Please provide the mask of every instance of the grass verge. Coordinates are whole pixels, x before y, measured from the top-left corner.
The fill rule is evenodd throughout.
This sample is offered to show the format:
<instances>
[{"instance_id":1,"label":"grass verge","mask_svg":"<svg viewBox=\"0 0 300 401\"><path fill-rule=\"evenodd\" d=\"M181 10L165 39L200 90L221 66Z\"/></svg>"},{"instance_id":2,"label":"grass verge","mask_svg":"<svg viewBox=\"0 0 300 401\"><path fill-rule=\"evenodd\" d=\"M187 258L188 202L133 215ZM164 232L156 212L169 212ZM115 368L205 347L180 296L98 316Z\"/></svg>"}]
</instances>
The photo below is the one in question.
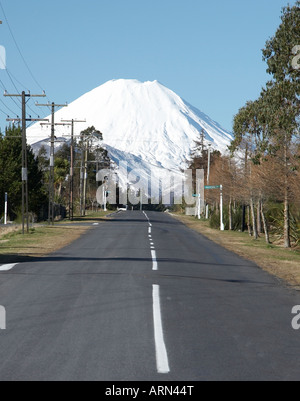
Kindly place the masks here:
<instances>
[{"instance_id":1,"label":"grass verge","mask_svg":"<svg viewBox=\"0 0 300 401\"><path fill-rule=\"evenodd\" d=\"M202 234L211 240L219 244L225 248L245 258L254 262L259 266L273 275L283 280L295 289L300 290L300 252L299 248L289 250L275 244L267 245L263 236L257 240L250 237L248 233L244 233L232 231L226 231L222 232L209 227L209 222L201 220L197 220L193 217L176 214L172 215L192 229Z\"/></svg>"},{"instance_id":2,"label":"grass verge","mask_svg":"<svg viewBox=\"0 0 300 401\"><path fill-rule=\"evenodd\" d=\"M48 255L68 245L77 239L91 227L85 226L77 226L73 225L68 227L53 226L42 226L31 229L28 234L22 235L22 231L16 229L5 234L0 237L0 264L12 263L16 263L24 261L30 258L36 258Z\"/></svg>"},{"instance_id":3,"label":"grass verge","mask_svg":"<svg viewBox=\"0 0 300 401\"><path fill-rule=\"evenodd\" d=\"M107 212L100 210L102 211L92 212L87 212L86 216L82 217L78 216L74 216L73 222L68 219L65 219L61 221L56 223L58 225L70 224L85 223L90 223L103 221L107 220L107 216L115 212L113 211L105 211Z\"/></svg>"},{"instance_id":4,"label":"grass verge","mask_svg":"<svg viewBox=\"0 0 300 401\"><path fill-rule=\"evenodd\" d=\"M28 234L23 235L19 226L0 226L0 264L15 263L29 260L29 258L36 258L46 256L65 247L74 241L91 228L91 226L79 224L84 223L102 222L107 220L107 216L113 212L109 211L99 211L94 213L89 213L84 217L75 217L73 222L66 220L57 223L53 226L41 225L31 228Z\"/></svg>"}]
</instances>

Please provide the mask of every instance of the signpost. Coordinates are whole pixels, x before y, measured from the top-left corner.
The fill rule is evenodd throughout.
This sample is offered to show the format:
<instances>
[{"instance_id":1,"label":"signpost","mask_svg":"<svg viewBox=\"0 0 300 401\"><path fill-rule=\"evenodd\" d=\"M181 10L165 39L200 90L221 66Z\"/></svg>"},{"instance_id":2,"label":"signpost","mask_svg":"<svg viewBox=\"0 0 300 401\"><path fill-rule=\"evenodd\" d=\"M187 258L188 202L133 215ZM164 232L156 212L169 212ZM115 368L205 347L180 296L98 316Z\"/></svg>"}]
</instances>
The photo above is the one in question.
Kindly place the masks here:
<instances>
[{"instance_id":1,"label":"signpost","mask_svg":"<svg viewBox=\"0 0 300 401\"><path fill-rule=\"evenodd\" d=\"M220 190L220 230L223 231L225 230L225 227L223 217L223 185L217 185L213 186L205 186L206 191L207 190L218 189Z\"/></svg>"},{"instance_id":2,"label":"signpost","mask_svg":"<svg viewBox=\"0 0 300 401\"><path fill-rule=\"evenodd\" d=\"M205 189L209 190L212 189L221 189L221 185L216 185L218 186L205 186Z\"/></svg>"}]
</instances>

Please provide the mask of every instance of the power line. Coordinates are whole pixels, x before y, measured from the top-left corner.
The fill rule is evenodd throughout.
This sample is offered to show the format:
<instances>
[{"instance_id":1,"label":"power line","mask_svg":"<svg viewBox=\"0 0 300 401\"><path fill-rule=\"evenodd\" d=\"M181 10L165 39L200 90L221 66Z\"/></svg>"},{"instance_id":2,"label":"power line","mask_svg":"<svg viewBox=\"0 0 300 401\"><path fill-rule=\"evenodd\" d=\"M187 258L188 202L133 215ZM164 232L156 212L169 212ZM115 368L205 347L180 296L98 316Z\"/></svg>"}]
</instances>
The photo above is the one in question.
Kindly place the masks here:
<instances>
[{"instance_id":1,"label":"power line","mask_svg":"<svg viewBox=\"0 0 300 401\"><path fill-rule=\"evenodd\" d=\"M44 90L39 83L33 74L23 55L19 46L14 35L7 18L6 14L2 5L1 0L0 2L0 6L2 10L4 17L8 27L13 40L18 51L29 73L34 81L41 90L44 91Z\"/></svg>"},{"instance_id":2,"label":"power line","mask_svg":"<svg viewBox=\"0 0 300 401\"><path fill-rule=\"evenodd\" d=\"M1 79L0 78L0 83L4 91L5 90L6 90L5 86Z\"/></svg>"},{"instance_id":3,"label":"power line","mask_svg":"<svg viewBox=\"0 0 300 401\"><path fill-rule=\"evenodd\" d=\"M14 111L5 103L0 98L0 103L1 103L8 109L10 113L15 114L19 114ZM21 106L17 102L13 97L7 96L8 97L9 97L14 104L19 108ZM39 115L33 110L31 106L27 105L27 107L35 116L39 117ZM6 93L6 89L2 81L0 79L0 83L3 88L5 91ZM44 116L46 115L43 112ZM19 91L17 91L18 93L19 95ZM4 113L7 114L9 113Z\"/></svg>"},{"instance_id":4,"label":"power line","mask_svg":"<svg viewBox=\"0 0 300 401\"><path fill-rule=\"evenodd\" d=\"M45 92L44 90L35 77L33 73L25 59L19 45L18 44L15 37L9 22L2 4L0 0L0 7L2 11L7 25L12 38L18 51L20 56L26 67L30 75L39 88L41 89L44 94ZM28 92L30 92L28 88L23 84L13 75L11 71L9 71L6 66L6 71L11 82L15 89L18 94L20 94L14 81L14 80L18 82L18 84L25 88ZM31 105L27 105L28 109L32 111L37 117L39 115L29 106ZM5 91L6 89L2 81L1 82L1 83L4 88ZM12 100L17 106L17 102L13 99ZM45 113L43 113L44 115L45 117Z\"/></svg>"},{"instance_id":5,"label":"power line","mask_svg":"<svg viewBox=\"0 0 300 401\"><path fill-rule=\"evenodd\" d=\"M9 72L7 68L6 71L17 93L20 94L20 93L18 89L12 78L12 77ZM39 115L28 105L27 104L27 108L37 116ZM19 102L22 103L20 99L18 97ZM16 101L15 103L17 104ZM12 99L13 101L13 98Z\"/></svg>"},{"instance_id":6,"label":"power line","mask_svg":"<svg viewBox=\"0 0 300 401\"><path fill-rule=\"evenodd\" d=\"M0 83L3 89L6 91L6 87L3 82L4 81L0 80ZM11 97L11 99L15 104L19 109L19 105L15 100L15 99ZM19 94L19 91L17 89L16 87L16 89Z\"/></svg>"},{"instance_id":7,"label":"power line","mask_svg":"<svg viewBox=\"0 0 300 401\"><path fill-rule=\"evenodd\" d=\"M6 67L6 72L11 82L14 87L14 88L19 95L20 93L20 92L17 87L12 78L7 68ZM21 104L21 100L19 98L19 100Z\"/></svg>"},{"instance_id":8,"label":"power line","mask_svg":"<svg viewBox=\"0 0 300 401\"><path fill-rule=\"evenodd\" d=\"M17 86L14 81L18 81L16 82L27 90L27 92L30 92L28 88L18 80L10 70L8 70L7 65L5 69L5 70L14 88L19 95L20 93L20 92L17 87ZM36 115L38 116L36 112L28 105L27 107ZM1 61L4 66L5 64L5 63L0 54L0 61ZM0 81L2 86L4 90L6 90L5 86L1 80ZM16 99L12 99L16 105L17 105L17 102L14 100ZM21 104L21 101L22 100L18 99L20 102ZM1 2L0 4L1 6Z\"/></svg>"},{"instance_id":9,"label":"power line","mask_svg":"<svg viewBox=\"0 0 300 401\"><path fill-rule=\"evenodd\" d=\"M4 113L3 114L7 115L7 113L5 113L0 107L0 112Z\"/></svg>"},{"instance_id":10,"label":"power line","mask_svg":"<svg viewBox=\"0 0 300 401\"><path fill-rule=\"evenodd\" d=\"M25 89L26 89L27 92L29 92L29 90L24 84L20 82L21 81L17 79L15 75L10 71L12 70L9 70L9 72L12 77L15 81L17 81L18 84ZM8 71L7 67L6 68Z\"/></svg>"},{"instance_id":11,"label":"power line","mask_svg":"<svg viewBox=\"0 0 300 401\"><path fill-rule=\"evenodd\" d=\"M11 82L15 89L18 94L20 94L20 92L17 87L13 79L13 78L22 86L26 89L25 85L21 84L20 81L19 81L14 77L12 73L11 74L7 68L6 67L6 71ZM39 117L37 113L32 109L30 105L27 105L27 108L34 114L38 117ZM15 99L11 97L11 100L13 100L15 104L19 107L19 106L15 100ZM22 103L20 99L18 97L19 102ZM29 92L31 92L28 89L26 90ZM1 80L2 84L4 83Z\"/></svg>"},{"instance_id":12,"label":"power line","mask_svg":"<svg viewBox=\"0 0 300 401\"><path fill-rule=\"evenodd\" d=\"M16 112L12 111L12 109L7 106L3 101L4 100L0 99L0 102L13 114Z\"/></svg>"}]
</instances>

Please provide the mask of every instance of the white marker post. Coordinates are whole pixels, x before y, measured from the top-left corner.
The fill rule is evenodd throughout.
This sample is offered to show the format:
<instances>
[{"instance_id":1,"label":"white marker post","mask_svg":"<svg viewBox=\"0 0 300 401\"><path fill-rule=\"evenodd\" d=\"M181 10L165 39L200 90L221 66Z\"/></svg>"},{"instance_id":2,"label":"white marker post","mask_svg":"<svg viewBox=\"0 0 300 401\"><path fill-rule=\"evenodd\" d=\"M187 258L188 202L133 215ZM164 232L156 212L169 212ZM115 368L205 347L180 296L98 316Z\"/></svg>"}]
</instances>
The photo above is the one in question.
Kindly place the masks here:
<instances>
[{"instance_id":1,"label":"white marker post","mask_svg":"<svg viewBox=\"0 0 300 401\"><path fill-rule=\"evenodd\" d=\"M8 195L9 194L5 193L5 204L4 219L4 225L7 225L7 220L8 204Z\"/></svg>"},{"instance_id":2,"label":"white marker post","mask_svg":"<svg viewBox=\"0 0 300 401\"><path fill-rule=\"evenodd\" d=\"M225 231L225 229L223 217L223 185L221 185L220 188L220 229L221 231Z\"/></svg>"}]
</instances>

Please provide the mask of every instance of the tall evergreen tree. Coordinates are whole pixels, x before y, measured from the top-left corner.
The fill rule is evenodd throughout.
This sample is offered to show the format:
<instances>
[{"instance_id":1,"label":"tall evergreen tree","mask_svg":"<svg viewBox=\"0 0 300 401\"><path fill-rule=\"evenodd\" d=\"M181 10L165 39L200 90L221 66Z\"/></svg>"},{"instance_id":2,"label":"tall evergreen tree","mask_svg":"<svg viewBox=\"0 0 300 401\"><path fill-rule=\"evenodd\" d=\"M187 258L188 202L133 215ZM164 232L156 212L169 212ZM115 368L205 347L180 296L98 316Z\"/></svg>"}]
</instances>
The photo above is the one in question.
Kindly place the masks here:
<instances>
[{"instance_id":1,"label":"tall evergreen tree","mask_svg":"<svg viewBox=\"0 0 300 401\"><path fill-rule=\"evenodd\" d=\"M294 57L294 48L300 45L300 0L293 7L288 6L283 9L282 16L282 22L275 35L271 39L267 41L265 49L263 49L263 57L268 65L268 73L272 75L273 80L267 84L267 88L263 91L262 95L264 110L264 117L266 121L272 145L279 150L282 150L281 158L282 162L282 173L284 177L284 240L286 248L291 246L290 235L289 177L291 172L291 168L289 164L289 150L294 139L299 132L298 118L300 113L300 104L299 100L300 92L300 77L299 70L293 65Z\"/></svg>"},{"instance_id":2,"label":"tall evergreen tree","mask_svg":"<svg viewBox=\"0 0 300 401\"><path fill-rule=\"evenodd\" d=\"M279 27L274 36L266 42L266 46L263 50L263 59L267 62L268 66L267 72L273 76L274 80L278 82L289 81L295 85L295 88L298 95L300 94L300 79L299 70L295 69L293 63L295 56L294 51L295 47L300 45L300 1L298 0L294 6L288 6L282 9L282 22Z\"/></svg>"}]
</instances>

